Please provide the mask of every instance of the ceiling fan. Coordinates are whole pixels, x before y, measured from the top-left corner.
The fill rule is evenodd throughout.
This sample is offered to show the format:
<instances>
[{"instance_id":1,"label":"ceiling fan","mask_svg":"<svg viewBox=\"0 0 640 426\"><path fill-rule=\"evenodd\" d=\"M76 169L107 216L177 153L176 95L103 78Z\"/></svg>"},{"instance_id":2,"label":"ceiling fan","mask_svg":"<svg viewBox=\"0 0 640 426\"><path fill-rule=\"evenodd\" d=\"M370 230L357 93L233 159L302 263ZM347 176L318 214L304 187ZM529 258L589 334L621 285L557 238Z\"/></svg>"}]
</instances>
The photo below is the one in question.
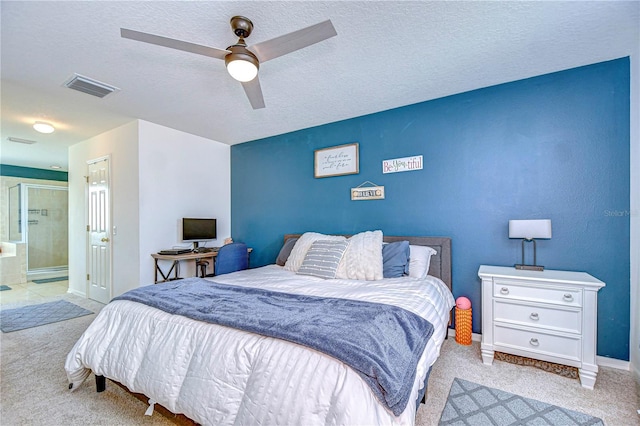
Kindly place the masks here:
<instances>
[{"instance_id":1,"label":"ceiling fan","mask_svg":"<svg viewBox=\"0 0 640 426\"><path fill-rule=\"evenodd\" d=\"M223 49L206 46L129 29L121 28L121 37L211 57L224 60L229 74L241 83L253 109L265 108L264 100L257 74L260 64L267 61L306 47L338 35L330 20L325 21L248 47L244 39L249 37L253 29L253 23L248 18L241 16L233 16L230 21L231 27L235 35L239 38L237 43Z\"/></svg>"}]
</instances>

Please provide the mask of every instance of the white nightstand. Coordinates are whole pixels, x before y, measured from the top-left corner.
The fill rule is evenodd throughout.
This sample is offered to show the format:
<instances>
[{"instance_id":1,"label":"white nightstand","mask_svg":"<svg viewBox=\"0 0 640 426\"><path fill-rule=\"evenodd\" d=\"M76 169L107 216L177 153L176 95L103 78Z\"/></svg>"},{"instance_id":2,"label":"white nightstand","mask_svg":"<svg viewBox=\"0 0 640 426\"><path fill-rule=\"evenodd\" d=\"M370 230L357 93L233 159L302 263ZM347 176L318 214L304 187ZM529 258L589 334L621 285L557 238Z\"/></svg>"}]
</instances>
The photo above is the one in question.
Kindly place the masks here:
<instances>
[{"instance_id":1,"label":"white nightstand","mask_svg":"<svg viewBox=\"0 0 640 426\"><path fill-rule=\"evenodd\" d=\"M586 273L554 270L535 271L519 270L514 268L482 265L477 274L482 280L482 334L481 351L484 364L491 365L496 351L577 367L583 387L593 389L598 371L596 360L597 326L597 292L606 284Z\"/></svg>"}]
</instances>

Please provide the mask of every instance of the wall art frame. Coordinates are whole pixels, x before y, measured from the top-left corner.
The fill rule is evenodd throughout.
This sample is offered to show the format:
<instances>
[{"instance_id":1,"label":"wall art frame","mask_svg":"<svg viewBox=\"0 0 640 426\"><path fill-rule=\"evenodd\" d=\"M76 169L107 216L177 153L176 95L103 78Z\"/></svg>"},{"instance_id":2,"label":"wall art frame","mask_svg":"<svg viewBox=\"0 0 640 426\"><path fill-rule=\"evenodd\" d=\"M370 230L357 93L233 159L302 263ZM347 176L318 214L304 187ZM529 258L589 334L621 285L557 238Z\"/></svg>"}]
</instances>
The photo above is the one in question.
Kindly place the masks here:
<instances>
[{"instance_id":1,"label":"wall art frame","mask_svg":"<svg viewBox=\"0 0 640 426\"><path fill-rule=\"evenodd\" d=\"M354 174L359 174L359 143L351 143L342 145L319 149L314 151L314 178L320 178Z\"/></svg>"}]
</instances>

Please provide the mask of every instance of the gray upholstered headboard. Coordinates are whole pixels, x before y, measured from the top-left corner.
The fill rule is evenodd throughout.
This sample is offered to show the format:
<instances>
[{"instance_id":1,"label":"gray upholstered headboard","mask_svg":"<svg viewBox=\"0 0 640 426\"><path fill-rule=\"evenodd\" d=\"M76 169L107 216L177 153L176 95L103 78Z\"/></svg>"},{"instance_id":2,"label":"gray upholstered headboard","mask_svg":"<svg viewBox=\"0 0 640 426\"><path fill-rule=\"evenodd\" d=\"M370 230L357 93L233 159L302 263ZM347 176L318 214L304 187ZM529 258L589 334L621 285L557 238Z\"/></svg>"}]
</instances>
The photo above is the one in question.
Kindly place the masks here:
<instances>
[{"instance_id":1,"label":"gray upholstered headboard","mask_svg":"<svg viewBox=\"0 0 640 426\"><path fill-rule=\"evenodd\" d=\"M430 264L429 274L439 278L452 290L451 255L451 238L447 237L428 237L406 236L383 236L384 242L407 241L412 245L419 245L431 247L437 251L437 254L432 256ZM290 238L297 238L302 234L285 234L284 241ZM349 235L344 236L349 237Z\"/></svg>"}]
</instances>

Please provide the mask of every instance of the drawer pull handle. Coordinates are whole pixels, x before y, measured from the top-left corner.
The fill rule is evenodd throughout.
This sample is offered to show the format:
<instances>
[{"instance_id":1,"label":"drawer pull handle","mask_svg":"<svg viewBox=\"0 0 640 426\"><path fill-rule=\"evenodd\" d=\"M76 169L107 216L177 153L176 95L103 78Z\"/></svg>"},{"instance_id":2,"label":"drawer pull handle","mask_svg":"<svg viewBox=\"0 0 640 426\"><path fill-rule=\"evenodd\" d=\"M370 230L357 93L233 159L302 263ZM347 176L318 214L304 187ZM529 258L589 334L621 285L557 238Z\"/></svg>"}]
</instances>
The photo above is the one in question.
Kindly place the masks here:
<instances>
[{"instance_id":1,"label":"drawer pull handle","mask_svg":"<svg viewBox=\"0 0 640 426\"><path fill-rule=\"evenodd\" d=\"M563 299L563 300L567 302L571 302L573 301L573 297L572 295L567 293L568 294L564 294Z\"/></svg>"},{"instance_id":2,"label":"drawer pull handle","mask_svg":"<svg viewBox=\"0 0 640 426\"><path fill-rule=\"evenodd\" d=\"M509 293L509 289L507 287L503 287L500 289L500 293L504 295L510 294Z\"/></svg>"},{"instance_id":3,"label":"drawer pull handle","mask_svg":"<svg viewBox=\"0 0 640 426\"><path fill-rule=\"evenodd\" d=\"M533 321L538 321L539 319L539 314L534 312L530 314L530 319L535 320Z\"/></svg>"},{"instance_id":4,"label":"drawer pull handle","mask_svg":"<svg viewBox=\"0 0 640 426\"><path fill-rule=\"evenodd\" d=\"M531 338L529 343L531 344L529 345L535 346L539 346L539 342L537 338Z\"/></svg>"}]
</instances>

